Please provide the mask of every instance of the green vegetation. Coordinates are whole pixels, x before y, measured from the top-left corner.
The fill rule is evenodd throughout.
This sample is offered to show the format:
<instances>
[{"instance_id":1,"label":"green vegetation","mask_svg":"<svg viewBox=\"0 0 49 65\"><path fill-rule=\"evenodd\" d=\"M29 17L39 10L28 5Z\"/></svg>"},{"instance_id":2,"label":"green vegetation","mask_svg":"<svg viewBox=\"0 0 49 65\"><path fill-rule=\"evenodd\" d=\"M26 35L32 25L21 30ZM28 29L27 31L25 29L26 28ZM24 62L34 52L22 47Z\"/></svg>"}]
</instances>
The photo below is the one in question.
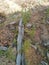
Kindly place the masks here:
<instances>
[{"instance_id":1,"label":"green vegetation","mask_svg":"<svg viewBox=\"0 0 49 65\"><path fill-rule=\"evenodd\" d=\"M6 56L8 59L15 60L15 56L12 48L10 46L6 52Z\"/></svg>"},{"instance_id":2,"label":"green vegetation","mask_svg":"<svg viewBox=\"0 0 49 65\"><path fill-rule=\"evenodd\" d=\"M48 15L49 12L49 8L48 7L46 11Z\"/></svg>"},{"instance_id":3,"label":"green vegetation","mask_svg":"<svg viewBox=\"0 0 49 65\"><path fill-rule=\"evenodd\" d=\"M6 54L6 52L1 50L0 51L0 56L2 56Z\"/></svg>"},{"instance_id":4,"label":"green vegetation","mask_svg":"<svg viewBox=\"0 0 49 65\"><path fill-rule=\"evenodd\" d=\"M25 13L22 9L21 15L22 13L23 22L24 26L27 22L29 22L31 14L29 9L27 12L25 9Z\"/></svg>"},{"instance_id":5,"label":"green vegetation","mask_svg":"<svg viewBox=\"0 0 49 65\"><path fill-rule=\"evenodd\" d=\"M13 42L16 43L16 39L14 38Z\"/></svg>"},{"instance_id":6,"label":"green vegetation","mask_svg":"<svg viewBox=\"0 0 49 65\"><path fill-rule=\"evenodd\" d=\"M18 31L16 30L13 32L15 33L13 41L14 45L17 45L17 41Z\"/></svg>"},{"instance_id":7,"label":"green vegetation","mask_svg":"<svg viewBox=\"0 0 49 65\"><path fill-rule=\"evenodd\" d=\"M0 50L0 56L6 56L6 59L7 57L10 61L10 59L14 61L15 61L16 57L15 56L12 48L10 46L7 51L4 51Z\"/></svg>"},{"instance_id":8,"label":"green vegetation","mask_svg":"<svg viewBox=\"0 0 49 65\"><path fill-rule=\"evenodd\" d=\"M17 44L17 42L16 38L14 38L13 43L16 47Z\"/></svg>"},{"instance_id":9,"label":"green vegetation","mask_svg":"<svg viewBox=\"0 0 49 65\"><path fill-rule=\"evenodd\" d=\"M0 27L4 26L4 23L0 23Z\"/></svg>"},{"instance_id":10,"label":"green vegetation","mask_svg":"<svg viewBox=\"0 0 49 65\"><path fill-rule=\"evenodd\" d=\"M24 45L23 48L26 53L30 47L30 45L31 41L28 39L24 41Z\"/></svg>"},{"instance_id":11,"label":"green vegetation","mask_svg":"<svg viewBox=\"0 0 49 65\"><path fill-rule=\"evenodd\" d=\"M25 54L25 61L26 65L29 65L30 63L27 57L27 56L29 52L31 40L30 39L26 39L25 38L23 47L23 51Z\"/></svg>"},{"instance_id":12,"label":"green vegetation","mask_svg":"<svg viewBox=\"0 0 49 65\"><path fill-rule=\"evenodd\" d=\"M35 28L29 29L26 28L25 31L26 33L33 37L35 33Z\"/></svg>"},{"instance_id":13,"label":"green vegetation","mask_svg":"<svg viewBox=\"0 0 49 65\"><path fill-rule=\"evenodd\" d=\"M49 14L49 8L47 8L46 11L46 15L48 18Z\"/></svg>"}]
</instances>

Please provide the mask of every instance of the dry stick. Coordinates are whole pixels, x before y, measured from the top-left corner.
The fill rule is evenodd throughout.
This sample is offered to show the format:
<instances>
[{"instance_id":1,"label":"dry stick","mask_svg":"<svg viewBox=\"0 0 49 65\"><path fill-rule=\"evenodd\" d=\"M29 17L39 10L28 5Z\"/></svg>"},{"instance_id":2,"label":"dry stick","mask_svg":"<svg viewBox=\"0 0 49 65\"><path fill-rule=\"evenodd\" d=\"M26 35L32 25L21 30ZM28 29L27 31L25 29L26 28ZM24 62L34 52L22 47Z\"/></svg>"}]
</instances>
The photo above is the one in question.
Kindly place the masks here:
<instances>
[{"instance_id":1,"label":"dry stick","mask_svg":"<svg viewBox=\"0 0 49 65\"><path fill-rule=\"evenodd\" d=\"M16 60L16 65L21 65L22 56L21 55L22 44L24 33L24 27L22 23L22 19L20 19L18 30L19 28L19 31L17 41L17 52L18 52Z\"/></svg>"}]
</instances>

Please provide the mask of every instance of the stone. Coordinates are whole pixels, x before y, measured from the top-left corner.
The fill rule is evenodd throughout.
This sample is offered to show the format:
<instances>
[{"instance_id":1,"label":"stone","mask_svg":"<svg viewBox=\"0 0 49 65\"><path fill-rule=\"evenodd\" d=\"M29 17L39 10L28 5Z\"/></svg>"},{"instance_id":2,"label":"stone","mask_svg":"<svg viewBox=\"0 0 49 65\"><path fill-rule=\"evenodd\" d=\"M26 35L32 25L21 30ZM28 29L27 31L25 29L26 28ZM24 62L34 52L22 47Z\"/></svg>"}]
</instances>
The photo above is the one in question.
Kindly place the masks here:
<instances>
[{"instance_id":1,"label":"stone","mask_svg":"<svg viewBox=\"0 0 49 65\"><path fill-rule=\"evenodd\" d=\"M6 17L1 14L0 15L0 24L6 21Z\"/></svg>"},{"instance_id":2,"label":"stone","mask_svg":"<svg viewBox=\"0 0 49 65\"><path fill-rule=\"evenodd\" d=\"M43 44L45 46L49 46L49 41L44 41Z\"/></svg>"},{"instance_id":3,"label":"stone","mask_svg":"<svg viewBox=\"0 0 49 65\"><path fill-rule=\"evenodd\" d=\"M34 45L30 44L31 48L32 46L36 51L37 49L38 48Z\"/></svg>"},{"instance_id":4,"label":"stone","mask_svg":"<svg viewBox=\"0 0 49 65\"><path fill-rule=\"evenodd\" d=\"M10 25L10 30L15 30L16 28L12 25Z\"/></svg>"},{"instance_id":5,"label":"stone","mask_svg":"<svg viewBox=\"0 0 49 65\"><path fill-rule=\"evenodd\" d=\"M47 57L49 61L49 52L47 52Z\"/></svg>"},{"instance_id":6,"label":"stone","mask_svg":"<svg viewBox=\"0 0 49 65\"><path fill-rule=\"evenodd\" d=\"M49 21L45 22L48 24L49 24Z\"/></svg>"},{"instance_id":7,"label":"stone","mask_svg":"<svg viewBox=\"0 0 49 65\"><path fill-rule=\"evenodd\" d=\"M16 22L15 21L10 23L6 26L11 30L15 30L16 28Z\"/></svg>"},{"instance_id":8,"label":"stone","mask_svg":"<svg viewBox=\"0 0 49 65\"><path fill-rule=\"evenodd\" d=\"M41 64L43 65L47 65L49 64L44 61L41 61Z\"/></svg>"},{"instance_id":9,"label":"stone","mask_svg":"<svg viewBox=\"0 0 49 65\"><path fill-rule=\"evenodd\" d=\"M11 25L16 24L16 22L14 21L9 24Z\"/></svg>"},{"instance_id":10,"label":"stone","mask_svg":"<svg viewBox=\"0 0 49 65\"><path fill-rule=\"evenodd\" d=\"M49 24L49 18L47 18L46 23Z\"/></svg>"},{"instance_id":11,"label":"stone","mask_svg":"<svg viewBox=\"0 0 49 65\"><path fill-rule=\"evenodd\" d=\"M27 23L26 27L27 25L27 28L31 28L32 26L32 24L31 23Z\"/></svg>"},{"instance_id":12,"label":"stone","mask_svg":"<svg viewBox=\"0 0 49 65\"><path fill-rule=\"evenodd\" d=\"M6 47L0 46L0 50L6 51L8 48Z\"/></svg>"}]
</instances>

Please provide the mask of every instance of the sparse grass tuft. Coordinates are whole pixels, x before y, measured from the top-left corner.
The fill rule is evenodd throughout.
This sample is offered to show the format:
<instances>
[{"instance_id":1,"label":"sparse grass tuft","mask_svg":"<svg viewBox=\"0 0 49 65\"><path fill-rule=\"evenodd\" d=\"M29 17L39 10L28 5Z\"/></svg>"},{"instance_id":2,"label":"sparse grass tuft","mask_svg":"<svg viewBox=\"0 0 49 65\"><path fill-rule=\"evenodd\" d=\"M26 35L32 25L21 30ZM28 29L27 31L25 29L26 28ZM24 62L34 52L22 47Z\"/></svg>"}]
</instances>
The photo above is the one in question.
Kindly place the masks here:
<instances>
[{"instance_id":1,"label":"sparse grass tuft","mask_svg":"<svg viewBox=\"0 0 49 65\"><path fill-rule=\"evenodd\" d=\"M10 61L11 60L15 61L16 57L15 56L12 48L10 46L7 51L4 51L0 50L0 56L6 56L6 59L7 57Z\"/></svg>"},{"instance_id":2,"label":"sparse grass tuft","mask_svg":"<svg viewBox=\"0 0 49 65\"><path fill-rule=\"evenodd\" d=\"M49 8L47 8L46 12L46 16L49 16Z\"/></svg>"},{"instance_id":3,"label":"sparse grass tuft","mask_svg":"<svg viewBox=\"0 0 49 65\"><path fill-rule=\"evenodd\" d=\"M6 56L7 58L12 60L15 61L15 59L16 59L13 51L11 50L13 50L10 46L9 48L6 52Z\"/></svg>"},{"instance_id":4,"label":"sparse grass tuft","mask_svg":"<svg viewBox=\"0 0 49 65\"><path fill-rule=\"evenodd\" d=\"M1 50L0 51L0 56L2 56L6 54L6 52Z\"/></svg>"},{"instance_id":5,"label":"sparse grass tuft","mask_svg":"<svg viewBox=\"0 0 49 65\"><path fill-rule=\"evenodd\" d=\"M33 27L32 29L28 30L30 29L25 29L25 32L31 36L33 37L35 33L35 29Z\"/></svg>"},{"instance_id":6,"label":"sparse grass tuft","mask_svg":"<svg viewBox=\"0 0 49 65\"><path fill-rule=\"evenodd\" d=\"M21 14L22 12L23 23L24 25L29 22L31 14L29 10L24 12L22 10Z\"/></svg>"},{"instance_id":7,"label":"sparse grass tuft","mask_svg":"<svg viewBox=\"0 0 49 65\"><path fill-rule=\"evenodd\" d=\"M28 39L24 41L24 45L23 48L26 53L29 49L30 47L30 40Z\"/></svg>"}]
</instances>

